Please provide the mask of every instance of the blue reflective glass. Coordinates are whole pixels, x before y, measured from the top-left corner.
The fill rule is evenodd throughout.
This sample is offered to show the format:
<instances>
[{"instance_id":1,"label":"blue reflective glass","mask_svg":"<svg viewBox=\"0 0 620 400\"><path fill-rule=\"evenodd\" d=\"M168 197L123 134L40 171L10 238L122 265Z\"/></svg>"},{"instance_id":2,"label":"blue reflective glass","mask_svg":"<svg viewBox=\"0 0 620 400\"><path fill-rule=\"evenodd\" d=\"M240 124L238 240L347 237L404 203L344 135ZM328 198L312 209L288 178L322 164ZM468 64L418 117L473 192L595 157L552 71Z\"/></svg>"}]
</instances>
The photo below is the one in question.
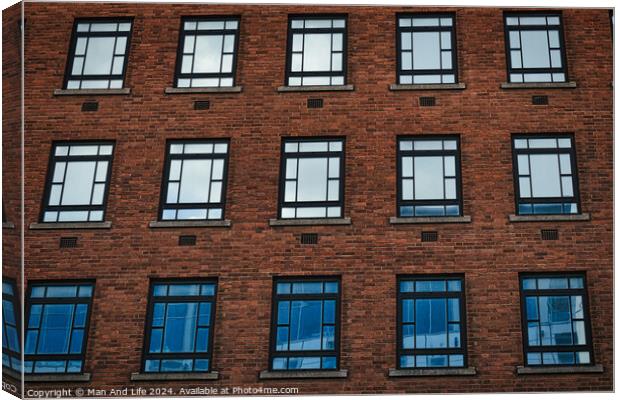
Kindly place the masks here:
<instances>
[{"instance_id":1,"label":"blue reflective glass","mask_svg":"<svg viewBox=\"0 0 620 400\"><path fill-rule=\"evenodd\" d=\"M168 296L195 296L199 295L200 291L200 286L197 284L169 284L169 291Z\"/></svg>"},{"instance_id":2,"label":"blue reflective glass","mask_svg":"<svg viewBox=\"0 0 620 400\"><path fill-rule=\"evenodd\" d=\"M156 296L166 296L167 294L167 290L168 286L167 285L159 284L158 285L154 285L153 291L153 295Z\"/></svg>"},{"instance_id":3,"label":"blue reflective glass","mask_svg":"<svg viewBox=\"0 0 620 400\"><path fill-rule=\"evenodd\" d=\"M272 369L277 370L287 369L287 358L283 358L282 357L278 358L274 358L272 364Z\"/></svg>"},{"instance_id":4,"label":"blue reflective glass","mask_svg":"<svg viewBox=\"0 0 620 400\"><path fill-rule=\"evenodd\" d=\"M414 207L412 206L401 206L400 209L400 213L401 217L413 217L414 215Z\"/></svg>"},{"instance_id":5,"label":"blue reflective glass","mask_svg":"<svg viewBox=\"0 0 620 400\"><path fill-rule=\"evenodd\" d=\"M530 365L540 365L542 362L541 353L527 353L527 364Z\"/></svg>"},{"instance_id":6,"label":"blue reflective glass","mask_svg":"<svg viewBox=\"0 0 620 400\"><path fill-rule=\"evenodd\" d=\"M319 294L323 292L322 285L324 284L321 282L301 282L297 283L292 283L292 293L297 294Z\"/></svg>"},{"instance_id":7,"label":"blue reflective glass","mask_svg":"<svg viewBox=\"0 0 620 400\"><path fill-rule=\"evenodd\" d=\"M404 293L414 292L414 282L412 281L401 281L400 284L400 291Z\"/></svg>"},{"instance_id":8,"label":"blue reflective glass","mask_svg":"<svg viewBox=\"0 0 620 400\"><path fill-rule=\"evenodd\" d=\"M7 300L3 300L2 302L3 308L3 312L4 322L9 324L12 325L16 325L14 308L12 302Z\"/></svg>"},{"instance_id":9,"label":"blue reflective glass","mask_svg":"<svg viewBox=\"0 0 620 400\"><path fill-rule=\"evenodd\" d=\"M322 368L325 369L335 369L336 367L336 357L323 357L322 360Z\"/></svg>"},{"instance_id":10,"label":"blue reflective glass","mask_svg":"<svg viewBox=\"0 0 620 400\"><path fill-rule=\"evenodd\" d=\"M277 284L277 288L276 290L278 294L290 294L291 288L291 284L289 283L279 283Z\"/></svg>"},{"instance_id":11,"label":"blue reflective glass","mask_svg":"<svg viewBox=\"0 0 620 400\"><path fill-rule=\"evenodd\" d=\"M522 286L524 290L535 290L536 288L536 279L532 278L527 278L522 280Z\"/></svg>"},{"instance_id":12,"label":"blue reflective glass","mask_svg":"<svg viewBox=\"0 0 620 400\"><path fill-rule=\"evenodd\" d=\"M209 370L209 360L207 359L196 359L194 362L194 370L197 371L204 372Z\"/></svg>"},{"instance_id":13,"label":"blue reflective glass","mask_svg":"<svg viewBox=\"0 0 620 400\"><path fill-rule=\"evenodd\" d=\"M28 354L34 354L36 349L36 345L38 336L38 331L34 330L29 330L26 335L25 349L25 353Z\"/></svg>"},{"instance_id":14,"label":"blue reflective glass","mask_svg":"<svg viewBox=\"0 0 620 400\"><path fill-rule=\"evenodd\" d=\"M196 352L206 352L208 351L209 341L209 328L200 328L197 330L196 343Z\"/></svg>"},{"instance_id":15,"label":"blue reflective glass","mask_svg":"<svg viewBox=\"0 0 620 400\"><path fill-rule=\"evenodd\" d=\"M19 347L18 336L17 331L15 327L7 326L6 325L7 338L9 349L16 352L19 351ZM4 344L3 342L3 347L5 347ZM3 336L3 340L4 342L4 338Z\"/></svg>"},{"instance_id":16,"label":"blue reflective glass","mask_svg":"<svg viewBox=\"0 0 620 400\"><path fill-rule=\"evenodd\" d=\"M532 214L532 205L530 204L519 204L519 214Z\"/></svg>"},{"instance_id":17,"label":"blue reflective glass","mask_svg":"<svg viewBox=\"0 0 620 400\"><path fill-rule=\"evenodd\" d=\"M206 296L211 296L215 295L215 284L202 284L201 287L201 295Z\"/></svg>"},{"instance_id":18,"label":"blue reflective glass","mask_svg":"<svg viewBox=\"0 0 620 400\"><path fill-rule=\"evenodd\" d=\"M46 296L47 298L58 297L66 298L67 297L76 297L77 293L77 286L48 286Z\"/></svg>"},{"instance_id":19,"label":"blue reflective glass","mask_svg":"<svg viewBox=\"0 0 620 400\"><path fill-rule=\"evenodd\" d=\"M290 357L288 364L288 369L321 369L321 357Z\"/></svg>"},{"instance_id":20,"label":"blue reflective glass","mask_svg":"<svg viewBox=\"0 0 620 400\"><path fill-rule=\"evenodd\" d=\"M448 367L448 359L447 355L423 355L421 356L416 356L416 366L422 368L430 367L428 368L437 367Z\"/></svg>"},{"instance_id":21,"label":"blue reflective glass","mask_svg":"<svg viewBox=\"0 0 620 400\"><path fill-rule=\"evenodd\" d=\"M79 287L79 292L78 296L81 297L92 297L92 286L90 285L83 285Z\"/></svg>"},{"instance_id":22,"label":"blue reflective glass","mask_svg":"<svg viewBox=\"0 0 620 400\"><path fill-rule=\"evenodd\" d=\"M158 360L146 360L145 365L145 371L148 372L158 372L159 370L160 365L160 361Z\"/></svg>"},{"instance_id":23,"label":"blue reflective glass","mask_svg":"<svg viewBox=\"0 0 620 400\"><path fill-rule=\"evenodd\" d=\"M459 209L460 207L456 205L446 205L446 215L449 216L456 216L460 215L460 211Z\"/></svg>"},{"instance_id":24,"label":"blue reflective glass","mask_svg":"<svg viewBox=\"0 0 620 400\"><path fill-rule=\"evenodd\" d=\"M570 313L570 300L569 296L538 296L539 304L541 339L541 345L568 345L572 344L572 327Z\"/></svg>"},{"instance_id":25,"label":"blue reflective glass","mask_svg":"<svg viewBox=\"0 0 620 400\"><path fill-rule=\"evenodd\" d=\"M3 282L2 285L3 290L2 293L8 295L14 295L14 293L13 288L11 284L6 282Z\"/></svg>"},{"instance_id":26,"label":"blue reflective glass","mask_svg":"<svg viewBox=\"0 0 620 400\"><path fill-rule=\"evenodd\" d=\"M562 204L554 203L543 203L539 204L533 204L533 213L536 214L562 214L563 212Z\"/></svg>"},{"instance_id":27,"label":"blue reflective glass","mask_svg":"<svg viewBox=\"0 0 620 400\"><path fill-rule=\"evenodd\" d=\"M448 320L454 322L456 322L460 321L460 303L459 299L451 298L449 299L448 300Z\"/></svg>"},{"instance_id":28,"label":"blue reflective glass","mask_svg":"<svg viewBox=\"0 0 620 400\"><path fill-rule=\"evenodd\" d=\"M464 365L464 356L462 355L449 355L449 366L452 367L463 367Z\"/></svg>"},{"instance_id":29,"label":"blue reflective glass","mask_svg":"<svg viewBox=\"0 0 620 400\"><path fill-rule=\"evenodd\" d=\"M35 361L34 372L37 373L65 373L66 361Z\"/></svg>"},{"instance_id":30,"label":"blue reflective glass","mask_svg":"<svg viewBox=\"0 0 620 400\"><path fill-rule=\"evenodd\" d=\"M211 304L209 303L200 303L199 310L199 318L198 322L199 326L209 326L210 324L211 312Z\"/></svg>"},{"instance_id":31,"label":"blue reflective glass","mask_svg":"<svg viewBox=\"0 0 620 400\"><path fill-rule=\"evenodd\" d=\"M415 357L413 356L401 356L400 359L400 367L403 368L411 368L415 367Z\"/></svg>"},{"instance_id":32,"label":"blue reflective glass","mask_svg":"<svg viewBox=\"0 0 620 400\"><path fill-rule=\"evenodd\" d=\"M277 329L276 340L276 350L279 351L284 351L288 350L288 327L278 327Z\"/></svg>"},{"instance_id":33,"label":"blue reflective glass","mask_svg":"<svg viewBox=\"0 0 620 400\"><path fill-rule=\"evenodd\" d=\"M162 339L163 335L163 330L161 329L152 329L151 331L151 335L149 347L149 352L153 353L157 353L161 352Z\"/></svg>"},{"instance_id":34,"label":"blue reflective glass","mask_svg":"<svg viewBox=\"0 0 620 400\"><path fill-rule=\"evenodd\" d=\"M42 309L42 305L32 305L30 309L30 315L28 325L29 328L38 328L40 324L41 315Z\"/></svg>"},{"instance_id":35,"label":"blue reflective glass","mask_svg":"<svg viewBox=\"0 0 620 400\"><path fill-rule=\"evenodd\" d=\"M154 303L152 327L162 327L164 323L165 307L165 303Z\"/></svg>"},{"instance_id":36,"label":"blue reflective glass","mask_svg":"<svg viewBox=\"0 0 620 400\"><path fill-rule=\"evenodd\" d=\"M325 282L325 293L338 293L338 282Z\"/></svg>"},{"instance_id":37,"label":"blue reflective glass","mask_svg":"<svg viewBox=\"0 0 620 400\"><path fill-rule=\"evenodd\" d=\"M446 306L446 299L420 299L416 301L416 348L442 348L447 347L447 329Z\"/></svg>"},{"instance_id":38,"label":"blue reflective glass","mask_svg":"<svg viewBox=\"0 0 620 400\"><path fill-rule=\"evenodd\" d=\"M571 277L570 280L570 288L583 288L583 278L579 277Z\"/></svg>"},{"instance_id":39,"label":"blue reflective glass","mask_svg":"<svg viewBox=\"0 0 620 400\"><path fill-rule=\"evenodd\" d=\"M10 367L10 360L8 355L3 353L2 356L2 362L3 366Z\"/></svg>"},{"instance_id":40,"label":"blue reflective glass","mask_svg":"<svg viewBox=\"0 0 620 400\"><path fill-rule=\"evenodd\" d=\"M84 331L81 329L75 329L77 330L73 330L71 337L70 353L73 354L77 354L81 353L83 338Z\"/></svg>"},{"instance_id":41,"label":"blue reflective glass","mask_svg":"<svg viewBox=\"0 0 620 400\"><path fill-rule=\"evenodd\" d=\"M444 206L416 206L415 209L415 215L418 216L441 216L445 215L445 213Z\"/></svg>"},{"instance_id":42,"label":"blue reflective glass","mask_svg":"<svg viewBox=\"0 0 620 400\"><path fill-rule=\"evenodd\" d=\"M192 370L193 360L191 359L162 359L161 362L161 372L171 372L190 371Z\"/></svg>"},{"instance_id":43,"label":"blue reflective glass","mask_svg":"<svg viewBox=\"0 0 620 400\"><path fill-rule=\"evenodd\" d=\"M542 354L542 361L544 365L554 365L571 364L575 364L575 358L573 352L546 352Z\"/></svg>"},{"instance_id":44,"label":"blue reflective glass","mask_svg":"<svg viewBox=\"0 0 620 400\"><path fill-rule=\"evenodd\" d=\"M67 371L69 373L77 373L81 372L82 362L80 361L74 360L70 360L69 362L68 360Z\"/></svg>"},{"instance_id":45,"label":"blue reflective glass","mask_svg":"<svg viewBox=\"0 0 620 400\"><path fill-rule=\"evenodd\" d=\"M333 326L324 326L323 329L323 336L322 349L325 350L333 350L335 347L335 327Z\"/></svg>"},{"instance_id":46,"label":"blue reflective glass","mask_svg":"<svg viewBox=\"0 0 620 400\"><path fill-rule=\"evenodd\" d=\"M415 325L408 324L402 326L402 336L403 334L402 343L403 341L402 346L404 349L414 349L414 345Z\"/></svg>"},{"instance_id":47,"label":"blue reflective glass","mask_svg":"<svg viewBox=\"0 0 620 400\"><path fill-rule=\"evenodd\" d=\"M166 327L164 335L164 341L163 352L193 352L197 312L197 303L169 303L167 308L166 323Z\"/></svg>"},{"instance_id":48,"label":"blue reflective glass","mask_svg":"<svg viewBox=\"0 0 620 400\"><path fill-rule=\"evenodd\" d=\"M538 278L538 289L564 289L568 288L568 282L567 278L561 277L563 278Z\"/></svg>"},{"instance_id":49,"label":"blue reflective glass","mask_svg":"<svg viewBox=\"0 0 620 400\"><path fill-rule=\"evenodd\" d=\"M86 323L86 318L88 309L88 305L86 304L79 304L77 305L76 305L74 321L74 327L80 328L85 327Z\"/></svg>"},{"instance_id":50,"label":"blue reflective glass","mask_svg":"<svg viewBox=\"0 0 620 400\"><path fill-rule=\"evenodd\" d=\"M530 296L526 297L526 315L528 320L538 320L538 307L537 298L535 297Z\"/></svg>"},{"instance_id":51,"label":"blue reflective glass","mask_svg":"<svg viewBox=\"0 0 620 400\"><path fill-rule=\"evenodd\" d=\"M446 291L446 282L442 280L440 281L416 281L416 292L439 292Z\"/></svg>"},{"instance_id":52,"label":"blue reflective glass","mask_svg":"<svg viewBox=\"0 0 620 400\"><path fill-rule=\"evenodd\" d=\"M528 345L531 346L539 346L540 344L540 327L538 322L528 322Z\"/></svg>"},{"instance_id":53,"label":"blue reflective glass","mask_svg":"<svg viewBox=\"0 0 620 400\"><path fill-rule=\"evenodd\" d=\"M460 325L457 323L453 323L448 325L448 347L453 348L459 348L461 345L460 329Z\"/></svg>"},{"instance_id":54,"label":"blue reflective glass","mask_svg":"<svg viewBox=\"0 0 620 400\"><path fill-rule=\"evenodd\" d=\"M69 340L73 315L73 311L74 305L68 304L46 304L43 310L39 341L38 345L37 352L41 354L66 354L69 349Z\"/></svg>"},{"instance_id":55,"label":"blue reflective glass","mask_svg":"<svg viewBox=\"0 0 620 400\"><path fill-rule=\"evenodd\" d=\"M278 304L278 310L277 323L283 325L288 324L289 318L289 310L290 302L288 301L279 301Z\"/></svg>"},{"instance_id":56,"label":"blue reflective glass","mask_svg":"<svg viewBox=\"0 0 620 400\"><path fill-rule=\"evenodd\" d=\"M402 321L405 322L414 322L415 320L414 309L414 300L412 299L405 299L403 300L402 301Z\"/></svg>"},{"instance_id":57,"label":"blue reflective glass","mask_svg":"<svg viewBox=\"0 0 620 400\"><path fill-rule=\"evenodd\" d=\"M291 308L290 339L290 350L319 350L321 345L320 341L321 329L321 301L292 301Z\"/></svg>"},{"instance_id":58,"label":"blue reflective glass","mask_svg":"<svg viewBox=\"0 0 620 400\"><path fill-rule=\"evenodd\" d=\"M45 287L41 286L37 286L32 288L30 297L35 298L40 298L44 297L45 293Z\"/></svg>"},{"instance_id":59,"label":"blue reflective glass","mask_svg":"<svg viewBox=\"0 0 620 400\"><path fill-rule=\"evenodd\" d=\"M336 304L335 300L326 300L323 302L324 310L323 323L330 324L336 323L335 322L335 310Z\"/></svg>"},{"instance_id":60,"label":"blue reflective glass","mask_svg":"<svg viewBox=\"0 0 620 400\"><path fill-rule=\"evenodd\" d=\"M455 292L461 291L461 281L459 280L449 280L448 282L447 280L448 290L449 291L457 291Z\"/></svg>"}]
</instances>

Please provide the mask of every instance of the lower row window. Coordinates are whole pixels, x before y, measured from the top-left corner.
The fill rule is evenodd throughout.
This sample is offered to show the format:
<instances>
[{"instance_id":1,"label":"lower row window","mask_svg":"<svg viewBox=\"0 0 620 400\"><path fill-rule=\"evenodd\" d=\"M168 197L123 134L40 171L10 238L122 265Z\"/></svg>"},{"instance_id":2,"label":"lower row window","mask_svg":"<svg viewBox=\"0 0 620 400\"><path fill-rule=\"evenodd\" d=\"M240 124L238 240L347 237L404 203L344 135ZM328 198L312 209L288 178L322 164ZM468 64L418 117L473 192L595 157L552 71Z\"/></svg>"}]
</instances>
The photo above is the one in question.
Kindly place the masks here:
<instances>
[{"instance_id":1,"label":"lower row window","mask_svg":"<svg viewBox=\"0 0 620 400\"><path fill-rule=\"evenodd\" d=\"M432 368L460 368L468 366L466 333L465 284L463 275L406 275L398 277L397 320L397 367L401 369ZM340 368L341 281L338 277L292 277L274 279L273 303L269 367L271 371L292 370L336 370ZM152 281L150 291L142 367L142 373L210 372L213 346L217 284L215 280ZM520 276L525 364L529 366L570 365L594 364L585 279L585 274L524 274ZM24 371L28 374L83 372L94 286L93 282L35 284L30 285L26 324ZM15 289L11 283L3 282L3 366L20 371L18 326L15 302Z\"/></svg>"}]
</instances>

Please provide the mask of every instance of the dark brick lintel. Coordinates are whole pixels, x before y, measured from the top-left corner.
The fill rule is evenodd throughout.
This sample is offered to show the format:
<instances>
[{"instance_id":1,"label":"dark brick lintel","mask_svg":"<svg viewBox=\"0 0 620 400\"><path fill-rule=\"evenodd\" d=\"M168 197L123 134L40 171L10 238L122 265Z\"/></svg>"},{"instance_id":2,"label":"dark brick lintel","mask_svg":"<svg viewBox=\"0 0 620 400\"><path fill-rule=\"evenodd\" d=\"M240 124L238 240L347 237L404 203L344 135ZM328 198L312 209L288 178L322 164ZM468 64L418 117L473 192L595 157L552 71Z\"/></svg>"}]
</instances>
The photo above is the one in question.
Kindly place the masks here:
<instances>
[{"instance_id":1,"label":"dark brick lintel","mask_svg":"<svg viewBox=\"0 0 620 400\"><path fill-rule=\"evenodd\" d=\"M260 372L259 379L310 379L333 378L348 378L348 370L336 370L330 371L326 370L308 371L269 371L265 370Z\"/></svg>"}]
</instances>

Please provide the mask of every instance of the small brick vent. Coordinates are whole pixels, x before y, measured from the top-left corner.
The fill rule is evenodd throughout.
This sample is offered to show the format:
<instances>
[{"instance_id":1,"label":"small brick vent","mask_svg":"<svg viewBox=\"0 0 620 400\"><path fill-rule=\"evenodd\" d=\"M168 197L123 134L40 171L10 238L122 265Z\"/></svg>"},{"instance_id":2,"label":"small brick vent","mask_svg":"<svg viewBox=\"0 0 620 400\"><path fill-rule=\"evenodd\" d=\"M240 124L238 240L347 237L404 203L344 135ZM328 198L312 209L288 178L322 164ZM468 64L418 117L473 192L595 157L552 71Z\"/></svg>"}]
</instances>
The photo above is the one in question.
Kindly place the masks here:
<instances>
[{"instance_id":1,"label":"small brick vent","mask_svg":"<svg viewBox=\"0 0 620 400\"><path fill-rule=\"evenodd\" d=\"M307 108L323 108L323 99L321 98L311 98L307 100Z\"/></svg>"},{"instance_id":2,"label":"small brick vent","mask_svg":"<svg viewBox=\"0 0 620 400\"><path fill-rule=\"evenodd\" d=\"M81 111L84 112L93 112L98 111L98 109L99 103L96 101L88 101L83 103L82 102Z\"/></svg>"},{"instance_id":3,"label":"small brick vent","mask_svg":"<svg viewBox=\"0 0 620 400\"><path fill-rule=\"evenodd\" d=\"M203 100L199 101L195 101L194 104L194 110L208 110L210 107L210 101L208 100Z\"/></svg>"},{"instance_id":4,"label":"small brick vent","mask_svg":"<svg viewBox=\"0 0 620 400\"><path fill-rule=\"evenodd\" d=\"M541 239L544 240L558 240L559 237L558 230L554 229L542 229L541 232Z\"/></svg>"},{"instance_id":5,"label":"small brick vent","mask_svg":"<svg viewBox=\"0 0 620 400\"><path fill-rule=\"evenodd\" d=\"M535 105L548 105L549 103L549 101L548 96L544 95L538 95L536 96L532 96L532 104Z\"/></svg>"},{"instance_id":6,"label":"small brick vent","mask_svg":"<svg viewBox=\"0 0 620 400\"><path fill-rule=\"evenodd\" d=\"M195 246L196 244L196 236L194 235L182 235L180 236L179 237L179 246Z\"/></svg>"},{"instance_id":7,"label":"small brick vent","mask_svg":"<svg viewBox=\"0 0 620 400\"><path fill-rule=\"evenodd\" d=\"M434 97L420 97L419 100L419 105L423 107L428 107L437 105L436 104L436 98Z\"/></svg>"},{"instance_id":8,"label":"small brick vent","mask_svg":"<svg viewBox=\"0 0 620 400\"><path fill-rule=\"evenodd\" d=\"M318 244L318 234L316 233L302 233L300 239L300 243L304 245Z\"/></svg>"},{"instance_id":9,"label":"small brick vent","mask_svg":"<svg viewBox=\"0 0 620 400\"><path fill-rule=\"evenodd\" d=\"M62 248L76 248L77 246L77 237L61 237L60 240L59 247Z\"/></svg>"},{"instance_id":10,"label":"small brick vent","mask_svg":"<svg viewBox=\"0 0 620 400\"><path fill-rule=\"evenodd\" d=\"M421 241L424 242L436 242L438 239L438 233L435 231L423 231L421 234Z\"/></svg>"}]
</instances>

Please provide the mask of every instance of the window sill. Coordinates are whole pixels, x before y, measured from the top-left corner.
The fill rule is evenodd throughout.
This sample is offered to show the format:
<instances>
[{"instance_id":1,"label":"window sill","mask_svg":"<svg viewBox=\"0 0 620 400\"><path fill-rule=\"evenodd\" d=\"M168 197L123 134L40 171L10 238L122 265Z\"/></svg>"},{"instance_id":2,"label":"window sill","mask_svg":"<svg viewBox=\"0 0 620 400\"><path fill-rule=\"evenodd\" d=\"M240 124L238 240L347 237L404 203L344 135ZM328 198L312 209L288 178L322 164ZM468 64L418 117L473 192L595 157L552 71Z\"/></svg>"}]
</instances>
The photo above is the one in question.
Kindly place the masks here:
<instances>
[{"instance_id":1,"label":"window sill","mask_svg":"<svg viewBox=\"0 0 620 400\"><path fill-rule=\"evenodd\" d=\"M476 367L469 367L467 368L431 368L409 369L396 369L390 368L388 374L389 377L413 377L444 376L472 376L477 374Z\"/></svg>"},{"instance_id":2,"label":"window sill","mask_svg":"<svg viewBox=\"0 0 620 400\"><path fill-rule=\"evenodd\" d=\"M2 372L3 376L5 375L13 379L21 381L21 373L17 371L11 369L7 367L3 366L2 368Z\"/></svg>"},{"instance_id":3,"label":"window sill","mask_svg":"<svg viewBox=\"0 0 620 400\"><path fill-rule=\"evenodd\" d=\"M70 96L103 95L127 95L131 94L131 88L122 88L120 89L55 89L53 94L56 96Z\"/></svg>"},{"instance_id":4,"label":"window sill","mask_svg":"<svg viewBox=\"0 0 620 400\"><path fill-rule=\"evenodd\" d=\"M354 85L313 85L309 86L281 86L277 88L277 92L306 92L329 91L354 91Z\"/></svg>"},{"instance_id":5,"label":"window sill","mask_svg":"<svg viewBox=\"0 0 620 400\"><path fill-rule=\"evenodd\" d=\"M567 82L539 82L517 83L513 83L505 82L500 85L501 89L565 89L576 88L577 86L576 82L572 81Z\"/></svg>"},{"instance_id":6,"label":"window sill","mask_svg":"<svg viewBox=\"0 0 620 400\"><path fill-rule=\"evenodd\" d=\"M164 91L165 94L206 94L229 93L238 93L242 92L242 86L234 86L232 87L204 87L184 88L166 87Z\"/></svg>"},{"instance_id":7,"label":"window sill","mask_svg":"<svg viewBox=\"0 0 620 400\"><path fill-rule=\"evenodd\" d=\"M552 222L554 221L559 222L582 221L590 221L590 213L583 213L581 214L569 214L547 215L521 215L509 214L509 222Z\"/></svg>"},{"instance_id":8,"label":"window sill","mask_svg":"<svg viewBox=\"0 0 620 400\"><path fill-rule=\"evenodd\" d=\"M323 218L291 219L269 219L269 226L298 226L321 225L352 225L351 218Z\"/></svg>"},{"instance_id":9,"label":"window sill","mask_svg":"<svg viewBox=\"0 0 620 400\"><path fill-rule=\"evenodd\" d=\"M391 224L423 224L456 223L471 223L471 216L448 216L446 217L390 217L389 222Z\"/></svg>"},{"instance_id":10,"label":"window sill","mask_svg":"<svg viewBox=\"0 0 620 400\"><path fill-rule=\"evenodd\" d=\"M103 222L73 222L51 223L31 223L29 227L32 230L45 230L68 229L110 229L112 225L112 221L105 221Z\"/></svg>"},{"instance_id":11,"label":"window sill","mask_svg":"<svg viewBox=\"0 0 620 400\"><path fill-rule=\"evenodd\" d=\"M68 373L66 374L25 374L25 382L87 382L91 380L91 373Z\"/></svg>"},{"instance_id":12,"label":"window sill","mask_svg":"<svg viewBox=\"0 0 620 400\"><path fill-rule=\"evenodd\" d=\"M131 381L167 381L194 380L215 380L219 379L219 372L215 371L207 373L199 373L195 372L185 373L181 372L171 373L131 373Z\"/></svg>"},{"instance_id":13,"label":"window sill","mask_svg":"<svg viewBox=\"0 0 620 400\"><path fill-rule=\"evenodd\" d=\"M334 378L348 378L348 370L330 370L302 371L269 371L265 370L260 372L259 379L311 379Z\"/></svg>"},{"instance_id":14,"label":"window sill","mask_svg":"<svg viewBox=\"0 0 620 400\"><path fill-rule=\"evenodd\" d=\"M9 222L3 222L2 224L2 228L5 229L14 229L15 227L15 225L13 223Z\"/></svg>"},{"instance_id":15,"label":"window sill","mask_svg":"<svg viewBox=\"0 0 620 400\"><path fill-rule=\"evenodd\" d=\"M153 221L149 222L149 228L184 228L207 227L231 227L231 220L202 220L200 221Z\"/></svg>"},{"instance_id":16,"label":"window sill","mask_svg":"<svg viewBox=\"0 0 620 400\"><path fill-rule=\"evenodd\" d=\"M516 372L518 375L539 374L558 374L591 373L600 373L604 372L603 365L595 365L569 366L559 366L539 367L535 367L517 366Z\"/></svg>"},{"instance_id":17,"label":"window sill","mask_svg":"<svg viewBox=\"0 0 620 400\"><path fill-rule=\"evenodd\" d=\"M462 90L466 89L466 84L462 83L456 83L452 84L392 84L388 87L390 91L405 91L428 90Z\"/></svg>"}]
</instances>

